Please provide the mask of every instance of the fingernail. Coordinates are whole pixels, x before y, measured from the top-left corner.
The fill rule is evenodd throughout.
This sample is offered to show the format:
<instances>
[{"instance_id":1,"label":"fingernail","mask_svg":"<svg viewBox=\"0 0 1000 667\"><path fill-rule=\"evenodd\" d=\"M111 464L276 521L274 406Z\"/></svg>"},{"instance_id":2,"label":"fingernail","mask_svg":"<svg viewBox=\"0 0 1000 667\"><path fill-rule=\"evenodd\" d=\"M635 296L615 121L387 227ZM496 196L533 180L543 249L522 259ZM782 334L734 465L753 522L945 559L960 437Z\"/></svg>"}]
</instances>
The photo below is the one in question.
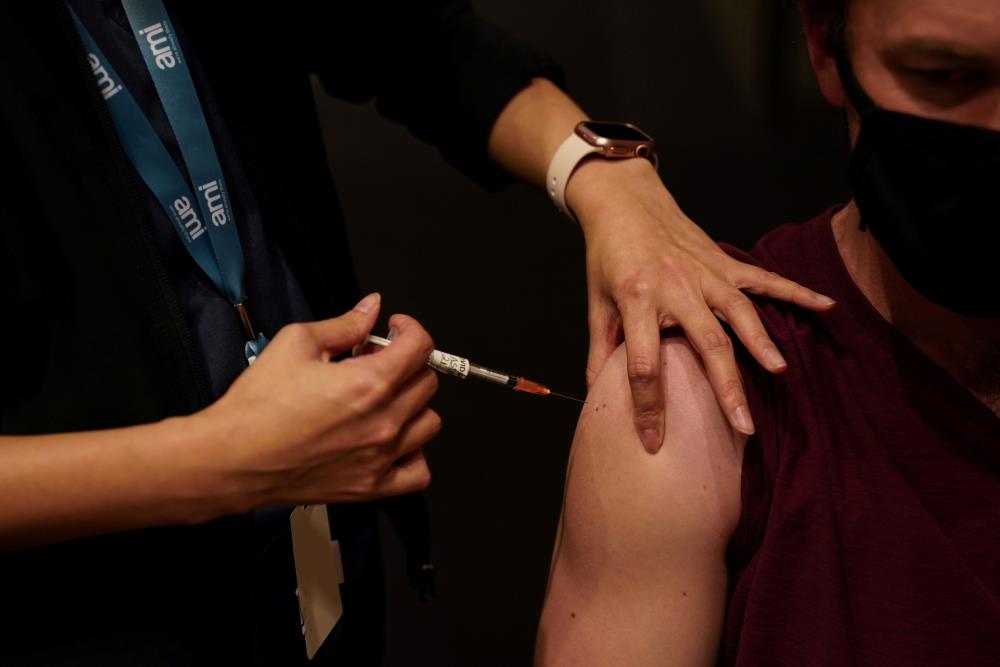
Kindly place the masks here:
<instances>
[{"instance_id":1,"label":"fingernail","mask_svg":"<svg viewBox=\"0 0 1000 667\"><path fill-rule=\"evenodd\" d=\"M364 313L370 313L380 302L381 298L380 294L376 292L371 294L366 297L355 306L354 310Z\"/></svg>"},{"instance_id":2,"label":"fingernail","mask_svg":"<svg viewBox=\"0 0 1000 667\"><path fill-rule=\"evenodd\" d=\"M763 357L768 367L772 370L782 369L787 367L787 362L778 350L777 348L772 347L764 350Z\"/></svg>"},{"instance_id":3,"label":"fingernail","mask_svg":"<svg viewBox=\"0 0 1000 667\"><path fill-rule=\"evenodd\" d=\"M824 306L828 307L836 304L835 300L827 296L823 295L818 295L817 301Z\"/></svg>"},{"instance_id":4,"label":"fingernail","mask_svg":"<svg viewBox=\"0 0 1000 667\"><path fill-rule=\"evenodd\" d=\"M743 406L738 406L733 412L733 420L734 424L738 430L746 435L752 435L756 431L748 410Z\"/></svg>"},{"instance_id":5,"label":"fingernail","mask_svg":"<svg viewBox=\"0 0 1000 667\"><path fill-rule=\"evenodd\" d=\"M394 328L391 328L386 337L388 341L389 340L392 341L399 334L399 330L397 328L393 327Z\"/></svg>"},{"instance_id":6,"label":"fingernail","mask_svg":"<svg viewBox=\"0 0 1000 667\"><path fill-rule=\"evenodd\" d=\"M647 429L642 431L641 438L644 448L651 453L655 453L660 447L662 439L659 433L654 429Z\"/></svg>"}]
</instances>

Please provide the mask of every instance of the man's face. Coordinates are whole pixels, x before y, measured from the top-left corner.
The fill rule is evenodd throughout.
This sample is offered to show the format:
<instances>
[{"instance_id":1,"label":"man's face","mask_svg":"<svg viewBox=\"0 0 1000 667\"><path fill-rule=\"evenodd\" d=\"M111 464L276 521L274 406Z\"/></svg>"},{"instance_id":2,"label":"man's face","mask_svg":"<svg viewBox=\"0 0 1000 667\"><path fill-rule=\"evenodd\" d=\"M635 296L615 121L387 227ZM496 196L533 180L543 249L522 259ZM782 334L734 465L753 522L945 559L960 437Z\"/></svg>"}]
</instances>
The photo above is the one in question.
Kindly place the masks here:
<instances>
[{"instance_id":1,"label":"man's face","mask_svg":"<svg viewBox=\"0 0 1000 667\"><path fill-rule=\"evenodd\" d=\"M920 116L1000 130L1000 0L852 0L848 28L851 57L856 76L875 103L882 108Z\"/></svg>"}]
</instances>

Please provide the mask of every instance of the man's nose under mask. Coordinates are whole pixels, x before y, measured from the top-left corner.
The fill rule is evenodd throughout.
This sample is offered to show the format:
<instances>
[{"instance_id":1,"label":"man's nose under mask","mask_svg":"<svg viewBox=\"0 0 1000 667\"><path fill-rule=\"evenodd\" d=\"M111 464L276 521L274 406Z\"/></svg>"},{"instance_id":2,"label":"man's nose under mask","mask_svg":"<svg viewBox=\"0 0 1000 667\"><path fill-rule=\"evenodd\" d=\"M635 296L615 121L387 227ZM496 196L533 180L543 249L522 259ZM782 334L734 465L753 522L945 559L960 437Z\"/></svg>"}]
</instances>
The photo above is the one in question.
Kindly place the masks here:
<instances>
[{"instance_id":1,"label":"man's nose under mask","mask_svg":"<svg viewBox=\"0 0 1000 667\"><path fill-rule=\"evenodd\" d=\"M906 281L927 299L962 314L980 317L1000 317L1000 132L894 112L877 107L858 82L846 55L838 60L840 75L850 100L861 116L861 130L850 161L850 186L861 215L862 228L869 228Z\"/></svg>"}]
</instances>

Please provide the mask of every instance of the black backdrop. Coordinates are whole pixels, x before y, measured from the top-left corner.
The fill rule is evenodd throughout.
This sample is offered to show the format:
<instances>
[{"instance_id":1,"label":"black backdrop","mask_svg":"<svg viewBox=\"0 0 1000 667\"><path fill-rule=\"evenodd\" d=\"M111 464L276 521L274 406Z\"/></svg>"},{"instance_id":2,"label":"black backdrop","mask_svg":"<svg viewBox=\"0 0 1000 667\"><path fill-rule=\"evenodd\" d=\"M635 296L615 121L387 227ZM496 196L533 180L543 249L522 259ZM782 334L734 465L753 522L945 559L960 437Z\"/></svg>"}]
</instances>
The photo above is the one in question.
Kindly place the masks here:
<instances>
[{"instance_id":1,"label":"black backdrop","mask_svg":"<svg viewBox=\"0 0 1000 667\"><path fill-rule=\"evenodd\" d=\"M794 8L781 0L516 0L477 0L479 13L556 57L568 74L571 95L595 118L634 121L659 139L663 177L685 210L714 237L745 246L777 224L804 219L845 198L843 124L838 113L826 107L812 84ZM540 193L518 185L497 196L484 193L444 163L434 151L377 115L371 106L357 107L328 98L316 87L331 167L344 203L353 250L363 289L382 291L386 312L406 312L423 321L441 349L462 353L485 364L534 377L560 391L583 396L587 342L583 241L573 224L559 216ZM420 604L406 586L400 549L390 531L384 530L387 579L386 665L528 665L560 506L564 468L579 408L571 402L512 394L498 388L444 378L434 405L444 418L443 433L427 449L435 479L427 496L432 511L439 594L432 604Z\"/></svg>"}]
</instances>

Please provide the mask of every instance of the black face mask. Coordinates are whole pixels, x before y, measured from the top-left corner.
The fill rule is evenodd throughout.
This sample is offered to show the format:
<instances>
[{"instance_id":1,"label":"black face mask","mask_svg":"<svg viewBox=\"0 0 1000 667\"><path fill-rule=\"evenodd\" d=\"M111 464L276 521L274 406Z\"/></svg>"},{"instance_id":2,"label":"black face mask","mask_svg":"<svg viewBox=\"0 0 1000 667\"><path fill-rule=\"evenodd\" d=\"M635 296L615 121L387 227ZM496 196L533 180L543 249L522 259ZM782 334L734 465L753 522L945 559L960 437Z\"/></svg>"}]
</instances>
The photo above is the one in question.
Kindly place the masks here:
<instances>
[{"instance_id":1,"label":"black face mask","mask_svg":"<svg viewBox=\"0 0 1000 667\"><path fill-rule=\"evenodd\" d=\"M1000 317L1000 132L894 112L877 107L858 82L846 57L837 62L848 97L861 116L861 128L850 163L850 186L861 215L862 229L869 228L905 280L927 299L962 314L980 317Z\"/></svg>"}]
</instances>

